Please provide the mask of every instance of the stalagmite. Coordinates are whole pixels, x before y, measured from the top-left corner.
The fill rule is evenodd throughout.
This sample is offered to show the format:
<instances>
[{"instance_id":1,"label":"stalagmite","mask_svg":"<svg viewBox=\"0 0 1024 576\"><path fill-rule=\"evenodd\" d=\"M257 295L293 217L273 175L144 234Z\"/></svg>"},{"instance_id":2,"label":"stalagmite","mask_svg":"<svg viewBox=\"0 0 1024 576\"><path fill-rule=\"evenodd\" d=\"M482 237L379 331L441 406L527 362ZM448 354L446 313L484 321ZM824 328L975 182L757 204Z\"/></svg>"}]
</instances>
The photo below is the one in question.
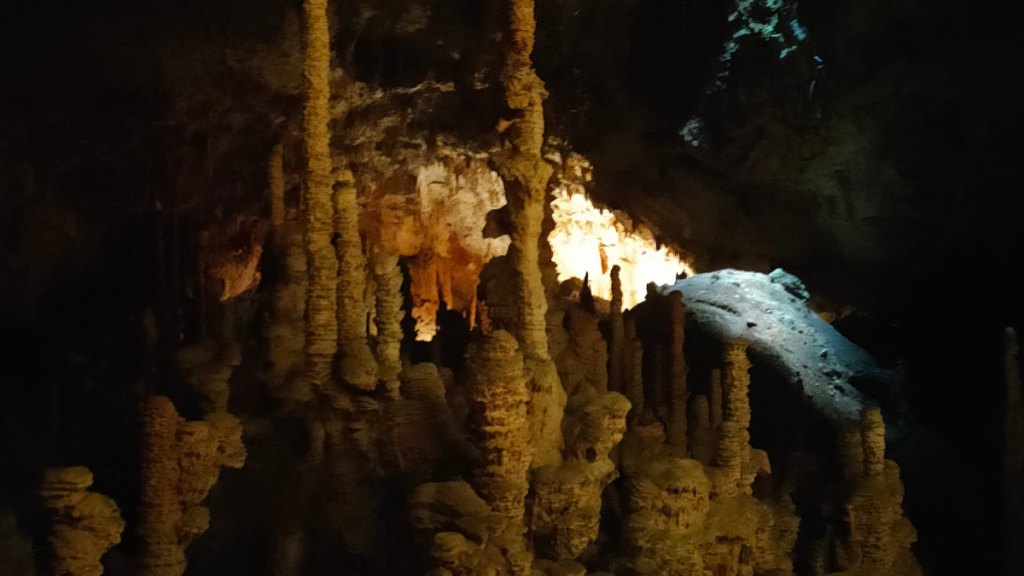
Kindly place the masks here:
<instances>
[{"instance_id":1,"label":"stalagmite","mask_svg":"<svg viewBox=\"0 0 1024 576\"><path fill-rule=\"evenodd\" d=\"M473 482L477 490L494 511L512 521L521 521L524 514L525 497L528 490L527 474L532 456L527 417L527 405L529 399L523 367L523 360L516 341L509 333L499 330L471 345L466 355L467 387L474 409L472 413L478 442L487 465L481 470L477 470Z\"/></svg>"},{"instance_id":2,"label":"stalagmite","mask_svg":"<svg viewBox=\"0 0 1024 576\"><path fill-rule=\"evenodd\" d=\"M234 341L222 341L209 338L179 351L176 358L189 383L198 395L200 406L204 413L228 412L229 391L228 382L234 370L241 361L241 347Z\"/></svg>"},{"instance_id":3,"label":"stalagmite","mask_svg":"<svg viewBox=\"0 0 1024 576\"><path fill-rule=\"evenodd\" d=\"M392 380L397 377L402 368L401 355L401 343L403 335L401 324L406 312L402 309L403 299L401 290L403 279L401 270L398 265L398 256L392 254L376 253L372 259L373 272L376 283L376 313L374 319L377 329L376 355L378 363L378 376L385 381Z\"/></svg>"},{"instance_id":4,"label":"stalagmite","mask_svg":"<svg viewBox=\"0 0 1024 576\"><path fill-rule=\"evenodd\" d=\"M527 475L533 455L527 409L530 398L522 357L516 340L507 331L497 330L469 347L466 356L467 391L473 408L472 413L476 441L482 455L483 467L475 470L471 482L493 513L502 519L501 537L504 542L504 563L508 574L528 575L533 555L526 547L525 501L529 488ZM442 540L436 543L454 545L456 541Z\"/></svg>"},{"instance_id":5,"label":"stalagmite","mask_svg":"<svg viewBox=\"0 0 1024 576\"><path fill-rule=\"evenodd\" d=\"M268 162L267 176L270 199L271 224L275 232L282 228L286 220L284 189L283 146L280 142L272 147Z\"/></svg>"},{"instance_id":6,"label":"stalagmite","mask_svg":"<svg viewBox=\"0 0 1024 576\"><path fill-rule=\"evenodd\" d=\"M307 86L303 121L305 153L307 162L305 199L306 211L306 246L309 275L307 294L305 354L307 377L315 389L323 389L329 381L334 357L338 349L337 299L338 281L338 260L332 243L334 218L332 165L329 144L329 109L330 40L327 12L327 0L304 0L306 35L304 70Z\"/></svg>"},{"instance_id":7,"label":"stalagmite","mask_svg":"<svg viewBox=\"0 0 1024 576\"><path fill-rule=\"evenodd\" d=\"M643 415L644 407L643 364L643 346L637 337L635 315L630 311L624 315L624 337L626 349L624 374L625 382L625 388L624 393L631 404L631 419L636 419Z\"/></svg>"},{"instance_id":8,"label":"stalagmite","mask_svg":"<svg viewBox=\"0 0 1024 576\"><path fill-rule=\"evenodd\" d=\"M302 370L304 341L306 296L308 275L307 256L303 242L303 224L293 219L288 219L286 214L283 165L283 147L279 144L274 147L271 154L268 171L272 226L272 247L280 266L281 276L271 293L271 308L269 318L263 330L268 342L268 356L269 366L266 376L269 391L276 396L301 402L308 400L312 392Z\"/></svg>"},{"instance_id":9,"label":"stalagmite","mask_svg":"<svg viewBox=\"0 0 1024 576\"><path fill-rule=\"evenodd\" d=\"M885 427L879 408L864 408L861 417L861 432L864 460L862 476L854 480L854 484L846 506L848 525L848 535L840 557L844 568L860 574L889 574L902 576L920 574L920 567L910 551L910 544L916 540L916 531L903 514L901 507L904 492L897 464L884 458L885 446Z\"/></svg>"},{"instance_id":10,"label":"stalagmite","mask_svg":"<svg viewBox=\"0 0 1024 576\"><path fill-rule=\"evenodd\" d=\"M1007 576L1024 573L1024 547L1019 546L1024 540L1024 398L1019 368L1019 350L1016 332L1011 328L1006 328L1004 335L1004 365L1006 394L1005 399L1004 436L1004 481L1006 532L1004 551L1003 574Z\"/></svg>"},{"instance_id":11,"label":"stalagmite","mask_svg":"<svg viewBox=\"0 0 1024 576\"><path fill-rule=\"evenodd\" d=\"M519 275L518 298L520 325L516 327L518 339L522 342L524 355L546 360L548 356L545 315L547 307L539 264L539 244L544 213L545 191L552 169L542 158L544 123L542 103L547 94L542 81L536 75L530 58L534 43L535 22L533 0L508 0L509 27L501 76L507 107L512 110L513 119L503 121L499 128L506 148L494 158L496 167L504 182L513 222L511 255Z\"/></svg>"},{"instance_id":12,"label":"stalagmite","mask_svg":"<svg viewBox=\"0 0 1024 576\"><path fill-rule=\"evenodd\" d=\"M93 482L93 474L85 467L49 469L45 471L39 492L46 506L54 516L54 525L49 540L51 545L50 572L53 576L99 576L103 574L102 556L112 547L121 542L121 533L125 526L116 503L110 497L87 491Z\"/></svg>"},{"instance_id":13,"label":"stalagmite","mask_svg":"<svg viewBox=\"0 0 1024 576\"><path fill-rule=\"evenodd\" d=\"M723 416L722 381L722 371L716 368L712 370L711 375L709 404L710 412L710 424L715 434L722 422Z\"/></svg>"},{"instance_id":14,"label":"stalagmite","mask_svg":"<svg viewBox=\"0 0 1024 576\"><path fill-rule=\"evenodd\" d=\"M699 462L674 458L660 458L651 463L630 480L628 490L628 505L630 512L623 527L624 549L630 573L647 576L665 575L680 576L705 574L700 552L705 537L703 529L709 506L710 484Z\"/></svg>"},{"instance_id":15,"label":"stalagmite","mask_svg":"<svg viewBox=\"0 0 1024 576\"><path fill-rule=\"evenodd\" d=\"M177 489L181 474L179 462L180 454L176 436L179 417L170 400L164 397L157 396L149 399L144 407L140 446L142 451L141 470L141 491L138 515L138 530L141 558L139 568L140 576L180 576L185 570L185 554L179 540L178 528L182 520L182 513Z\"/></svg>"},{"instance_id":16,"label":"stalagmite","mask_svg":"<svg viewBox=\"0 0 1024 576\"><path fill-rule=\"evenodd\" d=\"M206 531L209 526L209 510L200 504L217 481L222 467L242 468L246 457L239 420L227 413L209 414L204 421L189 422L179 417L171 401L165 397L155 396L145 402L140 443L142 454L142 490L140 499L138 532L141 543L140 576L181 576L186 568L184 550L194 537Z\"/></svg>"},{"instance_id":17,"label":"stalagmite","mask_svg":"<svg viewBox=\"0 0 1024 576\"><path fill-rule=\"evenodd\" d=\"M341 381L365 390L373 390L377 382L377 364L368 346L367 337L367 313L365 297L366 283L366 261L358 228L359 206L352 174L347 170L338 170L335 174L335 181L333 201L334 227L338 265L336 310L337 314L338 341L341 354L339 364Z\"/></svg>"},{"instance_id":18,"label":"stalagmite","mask_svg":"<svg viewBox=\"0 0 1024 576\"><path fill-rule=\"evenodd\" d=\"M625 337L625 331L622 307L623 303L622 288L620 277L620 267L616 265L611 268L612 295L609 315L611 327L611 341L609 347L610 352L609 373L609 389L616 392L625 393L624 379L625 369L625 357L628 352Z\"/></svg>"},{"instance_id":19,"label":"stalagmite","mask_svg":"<svg viewBox=\"0 0 1024 576\"><path fill-rule=\"evenodd\" d=\"M746 355L746 350L749 343L741 338L733 338L724 343L723 416L715 461L716 465L723 473L721 484L715 486L725 494L729 494L737 489L749 491L749 486L740 486L744 467L748 461L750 452L749 441L750 408L748 391L750 380L748 372L750 365Z\"/></svg>"},{"instance_id":20,"label":"stalagmite","mask_svg":"<svg viewBox=\"0 0 1024 576\"><path fill-rule=\"evenodd\" d=\"M714 436L709 417L709 405L707 399L704 395L696 395L694 399L688 403L689 414L688 421L690 429L690 456L704 465L710 465L714 451Z\"/></svg>"},{"instance_id":21,"label":"stalagmite","mask_svg":"<svg viewBox=\"0 0 1024 576\"><path fill-rule=\"evenodd\" d=\"M685 305L682 299L682 293L677 291L669 294L671 332L671 360L670 375L671 397L670 415L668 429L668 442L678 450L680 456L685 456L687 449L687 371L684 355L684 339Z\"/></svg>"}]
</instances>

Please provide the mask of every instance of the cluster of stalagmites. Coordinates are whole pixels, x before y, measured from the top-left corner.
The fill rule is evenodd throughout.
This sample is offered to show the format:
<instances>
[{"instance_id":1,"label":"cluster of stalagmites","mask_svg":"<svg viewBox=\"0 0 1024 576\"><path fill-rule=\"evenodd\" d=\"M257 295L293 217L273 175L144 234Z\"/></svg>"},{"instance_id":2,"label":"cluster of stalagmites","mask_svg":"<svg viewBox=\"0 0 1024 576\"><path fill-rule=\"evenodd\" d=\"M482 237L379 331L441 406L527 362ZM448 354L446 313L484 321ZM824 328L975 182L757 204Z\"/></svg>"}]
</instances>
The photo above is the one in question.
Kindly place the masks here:
<instances>
[{"instance_id":1,"label":"cluster of stalagmites","mask_svg":"<svg viewBox=\"0 0 1024 576\"><path fill-rule=\"evenodd\" d=\"M200 504L218 480L222 468L242 468L247 454L241 439L241 428L238 419L225 412L211 412L201 421L187 421L179 416L172 402L167 397L155 396L147 400L143 413L143 421L140 441L142 453L142 486L137 526L141 547L140 576L181 576L186 568L185 549L194 538L209 528L209 510Z\"/></svg>"},{"instance_id":2,"label":"cluster of stalagmites","mask_svg":"<svg viewBox=\"0 0 1024 576\"><path fill-rule=\"evenodd\" d=\"M49 541L51 545L50 575L59 576L100 576L103 572L101 558L110 548L119 543L125 524L121 517L119 508L111 498L87 490L93 483L93 474L86 467L51 468L45 471L39 492L53 516L54 524Z\"/></svg>"}]
</instances>

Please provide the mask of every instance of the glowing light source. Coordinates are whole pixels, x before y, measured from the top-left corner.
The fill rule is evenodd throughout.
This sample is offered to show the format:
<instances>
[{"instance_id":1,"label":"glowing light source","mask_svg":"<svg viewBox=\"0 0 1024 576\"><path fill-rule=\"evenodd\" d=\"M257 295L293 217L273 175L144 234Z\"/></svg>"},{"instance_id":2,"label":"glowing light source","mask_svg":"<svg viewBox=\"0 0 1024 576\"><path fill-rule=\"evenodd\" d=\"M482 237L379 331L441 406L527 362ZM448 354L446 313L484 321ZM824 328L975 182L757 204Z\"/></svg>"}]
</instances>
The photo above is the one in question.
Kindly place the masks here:
<instances>
[{"instance_id":1,"label":"glowing light source","mask_svg":"<svg viewBox=\"0 0 1024 576\"><path fill-rule=\"evenodd\" d=\"M611 301L611 269L618 264L622 283L624 308L631 308L645 299L647 283L653 282L660 285L674 283L679 273L694 274L691 264L667 246L659 246L651 230L642 224L635 224L625 217L595 206L585 194L571 191L563 186L554 190L552 204L555 227L548 237L557 269L559 282L575 277L582 278L589 274L591 292L596 297Z\"/></svg>"}]
</instances>

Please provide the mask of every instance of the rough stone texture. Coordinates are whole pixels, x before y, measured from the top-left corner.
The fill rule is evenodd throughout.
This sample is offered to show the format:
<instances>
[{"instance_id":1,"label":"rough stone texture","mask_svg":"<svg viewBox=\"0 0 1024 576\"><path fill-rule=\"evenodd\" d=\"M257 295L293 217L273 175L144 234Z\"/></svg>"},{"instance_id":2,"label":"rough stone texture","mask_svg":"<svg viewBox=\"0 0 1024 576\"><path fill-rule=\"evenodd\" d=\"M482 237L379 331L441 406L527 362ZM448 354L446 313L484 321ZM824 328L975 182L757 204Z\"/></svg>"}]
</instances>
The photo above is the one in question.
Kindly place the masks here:
<instances>
[{"instance_id":1,"label":"rough stone texture","mask_svg":"<svg viewBox=\"0 0 1024 576\"><path fill-rule=\"evenodd\" d=\"M304 11L306 36L304 74L307 84L303 123L306 164L305 179L305 222L306 248L309 276L306 305L306 338L305 347L307 376L316 389L325 389L330 377L335 355L338 350L337 298L338 282L338 260L331 242L334 229L334 219L332 163L330 152L329 112L330 40L326 0L304 0Z\"/></svg>"},{"instance_id":2,"label":"rough stone texture","mask_svg":"<svg viewBox=\"0 0 1024 576\"><path fill-rule=\"evenodd\" d=\"M125 523L115 502L110 497L87 491L93 482L93 474L85 467L47 469L44 473L39 492L54 518L54 523L49 540L51 547L50 573L54 576L101 576L104 570L100 559L109 549L120 542Z\"/></svg>"},{"instance_id":3,"label":"rough stone texture","mask_svg":"<svg viewBox=\"0 0 1024 576\"><path fill-rule=\"evenodd\" d=\"M375 294L376 312L374 316L374 322L376 326L376 354L379 378L386 381L395 379L402 370L401 353L401 343L403 336L401 324L407 313L402 309L403 299L401 291L403 276L398 265L398 256L392 254L376 253L371 257L373 274L376 286Z\"/></svg>"},{"instance_id":4,"label":"rough stone texture","mask_svg":"<svg viewBox=\"0 0 1024 576\"><path fill-rule=\"evenodd\" d=\"M228 383L234 370L241 362L241 347L235 342L226 342L208 338L198 343L180 350L175 358L197 396L201 407L205 413L227 412L230 393Z\"/></svg>"},{"instance_id":5,"label":"rough stone texture","mask_svg":"<svg viewBox=\"0 0 1024 576\"><path fill-rule=\"evenodd\" d=\"M625 393L624 375L626 371L626 357L628 353L628 344L626 340L622 306L623 304L622 286L620 278L620 269L617 265L612 267L611 273L612 289L612 297L610 301L609 316L611 328L611 337L609 345L610 357L608 370L609 376L609 389L614 392Z\"/></svg>"},{"instance_id":6,"label":"rough stone texture","mask_svg":"<svg viewBox=\"0 0 1024 576\"><path fill-rule=\"evenodd\" d=\"M209 529L209 510L200 504L218 479L221 467L242 468L246 458L239 420L227 413L212 413L203 421L189 422L179 417L171 401L165 397L155 396L147 400L143 414L141 445L142 455L142 490L137 531L141 542L139 573L143 576L182 576L186 566L184 551L193 538Z\"/></svg>"},{"instance_id":7,"label":"rough stone texture","mask_svg":"<svg viewBox=\"0 0 1024 576\"><path fill-rule=\"evenodd\" d=\"M530 441L527 407L530 398L526 386L522 357L515 339L506 331L494 331L479 342L471 345L466 355L467 384L478 445L486 461L486 466L475 473L474 484L493 511L513 521L521 521L524 514L524 501L528 490L527 473L534 453Z\"/></svg>"},{"instance_id":8,"label":"rough stone texture","mask_svg":"<svg viewBox=\"0 0 1024 576\"><path fill-rule=\"evenodd\" d=\"M661 290L665 292L680 291L689 312L688 320L721 340L738 337L750 340L750 356L776 371L800 390L814 410L835 422L850 423L858 421L864 396L850 383L853 379L889 385L895 382L895 375L879 368L867 353L850 342L785 289L762 274L732 270L723 270L688 278Z\"/></svg>"},{"instance_id":9,"label":"rough stone texture","mask_svg":"<svg viewBox=\"0 0 1024 576\"><path fill-rule=\"evenodd\" d=\"M721 483L716 485L721 494L729 495L738 489L742 490L750 485L742 485L743 469L748 459L750 436L748 431L751 415L749 399L750 378L748 373L750 365L746 355L748 342L740 338L726 340L723 353L724 367L723 389L724 393L723 416L714 465L722 471Z\"/></svg>"},{"instance_id":10,"label":"rough stone texture","mask_svg":"<svg viewBox=\"0 0 1024 576\"><path fill-rule=\"evenodd\" d=\"M359 208L355 186L350 171L337 169L334 174L333 198L333 227L338 267L336 308L337 312L338 346L341 355L338 364L339 376L342 382L364 390L373 390L377 383L377 364L368 346L367 335L368 311L366 305L366 290L367 264L358 228Z\"/></svg>"},{"instance_id":11,"label":"rough stone texture","mask_svg":"<svg viewBox=\"0 0 1024 576\"><path fill-rule=\"evenodd\" d=\"M668 430L668 442L679 450L681 456L685 456L687 452L687 369L684 355L685 305L679 292L672 292L669 298L671 330L671 358L670 375L671 397L670 416Z\"/></svg>"},{"instance_id":12,"label":"rough stone texture","mask_svg":"<svg viewBox=\"0 0 1024 576\"><path fill-rule=\"evenodd\" d=\"M282 145L275 145L270 158L268 173L272 222L271 245L281 271L280 280L272 288L269 318L263 328L263 333L268 342L268 367L266 377L268 390L276 396L301 402L310 399L312 391L303 370L306 299L308 274L303 225L295 218L288 218L285 202L283 155Z\"/></svg>"}]
</instances>

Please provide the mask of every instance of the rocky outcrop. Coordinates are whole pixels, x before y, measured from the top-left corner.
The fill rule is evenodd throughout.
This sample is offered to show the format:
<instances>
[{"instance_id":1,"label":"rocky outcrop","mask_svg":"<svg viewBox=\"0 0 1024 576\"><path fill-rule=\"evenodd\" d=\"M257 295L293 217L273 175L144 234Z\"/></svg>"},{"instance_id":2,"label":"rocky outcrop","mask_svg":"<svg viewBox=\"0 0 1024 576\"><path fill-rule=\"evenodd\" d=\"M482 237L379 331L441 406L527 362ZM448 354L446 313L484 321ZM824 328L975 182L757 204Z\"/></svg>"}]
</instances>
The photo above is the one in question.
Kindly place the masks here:
<instances>
[{"instance_id":1,"label":"rocky outcrop","mask_svg":"<svg viewBox=\"0 0 1024 576\"><path fill-rule=\"evenodd\" d=\"M722 270L687 278L661 290L665 293L680 291L686 306L688 323L722 341L739 336L750 341L750 356L794 386L812 409L834 423L857 423L864 396L852 383L888 391L897 381L895 374L880 369L868 354L853 344L806 306L804 302L764 274L731 270ZM712 413L716 404L711 401Z\"/></svg>"},{"instance_id":2,"label":"rocky outcrop","mask_svg":"<svg viewBox=\"0 0 1024 576\"><path fill-rule=\"evenodd\" d=\"M50 573L56 576L102 576L104 569L100 559L108 550L120 542L125 523L115 502L110 497L87 491L93 482L93 474L85 467L47 469L44 473L39 492L52 515L54 523L49 540L51 546Z\"/></svg>"}]
</instances>

